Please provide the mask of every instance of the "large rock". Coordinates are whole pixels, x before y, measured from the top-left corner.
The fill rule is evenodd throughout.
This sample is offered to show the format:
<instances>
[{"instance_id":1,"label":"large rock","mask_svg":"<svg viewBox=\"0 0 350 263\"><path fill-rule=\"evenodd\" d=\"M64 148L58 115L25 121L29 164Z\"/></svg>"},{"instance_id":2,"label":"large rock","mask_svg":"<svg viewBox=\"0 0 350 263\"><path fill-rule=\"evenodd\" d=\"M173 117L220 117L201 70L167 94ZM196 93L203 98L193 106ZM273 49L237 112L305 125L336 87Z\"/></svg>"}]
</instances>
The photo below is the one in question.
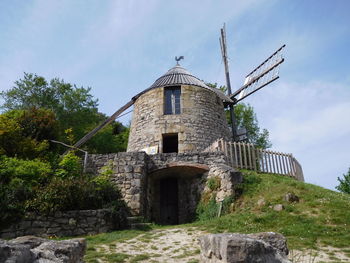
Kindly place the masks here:
<instances>
[{"instance_id":1,"label":"large rock","mask_svg":"<svg viewBox=\"0 0 350 263\"><path fill-rule=\"evenodd\" d=\"M288 250L285 237L279 234L271 232L265 232L267 233L249 234L226 233L224 234L211 234L203 236L199 238L201 249L201 262L206 263L243 263L247 262L252 263L290 263L287 258Z\"/></svg>"},{"instance_id":2,"label":"large rock","mask_svg":"<svg viewBox=\"0 0 350 263\"><path fill-rule=\"evenodd\" d=\"M24 236L8 241L0 240L0 263L78 263L83 262L83 258L85 253L86 244L84 239L76 239L57 241L49 240L32 236Z\"/></svg>"}]
</instances>

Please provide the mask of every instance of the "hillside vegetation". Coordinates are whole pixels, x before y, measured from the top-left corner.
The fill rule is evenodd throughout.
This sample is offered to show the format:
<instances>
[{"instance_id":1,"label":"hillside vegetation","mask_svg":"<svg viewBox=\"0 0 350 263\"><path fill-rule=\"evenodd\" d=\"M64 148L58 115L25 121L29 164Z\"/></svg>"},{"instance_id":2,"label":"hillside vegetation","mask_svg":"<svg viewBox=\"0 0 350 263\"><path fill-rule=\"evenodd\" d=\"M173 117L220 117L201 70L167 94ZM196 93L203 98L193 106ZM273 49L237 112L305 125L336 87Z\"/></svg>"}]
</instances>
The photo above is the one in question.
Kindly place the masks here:
<instances>
[{"instance_id":1,"label":"hillside vegetation","mask_svg":"<svg viewBox=\"0 0 350 263\"><path fill-rule=\"evenodd\" d=\"M134 230L125 230L85 237L89 243L85 260L89 262L165 262L169 260L173 262L199 262L199 246L196 241L199 236L206 232L218 233L227 232L253 233L255 232L272 231L281 233L288 238L288 248L292 251L290 257L293 262L347 262L350 257L350 195L339 193L313 185L297 181L291 178L268 174L259 174L249 171L243 171L244 183L238 186L237 192L242 192L231 205L224 204L226 214L219 218L215 217L210 219L209 217L216 216L218 205L210 203L201 209L200 219L190 224L173 226L162 226L152 225L148 231ZM290 203L284 200L284 196L288 193L293 193L300 198L299 202ZM191 239L190 244L184 240L179 242L176 236L180 233ZM280 204L284 205L284 210L280 211L273 210L273 205Z\"/></svg>"},{"instance_id":2,"label":"hillside vegetation","mask_svg":"<svg viewBox=\"0 0 350 263\"><path fill-rule=\"evenodd\" d=\"M244 176L244 183L238 187L242 189L242 194L231 206L231 213L218 218L196 222L192 225L198 226L202 229L211 232L235 232L248 233L268 231L279 232L287 237L289 246L293 249L311 248L316 249L319 247L329 246L341 248L348 248L350 254L350 195L338 193L318 186L297 181L291 178L268 174L259 174L249 171L242 171ZM292 193L296 195L300 198L300 202L289 203L282 198L288 193ZM285 210L279 211L274 211L272 207L277 204L282 204ZM261 199L265 201L258 204Z\"/></svg>"}]
</instances>

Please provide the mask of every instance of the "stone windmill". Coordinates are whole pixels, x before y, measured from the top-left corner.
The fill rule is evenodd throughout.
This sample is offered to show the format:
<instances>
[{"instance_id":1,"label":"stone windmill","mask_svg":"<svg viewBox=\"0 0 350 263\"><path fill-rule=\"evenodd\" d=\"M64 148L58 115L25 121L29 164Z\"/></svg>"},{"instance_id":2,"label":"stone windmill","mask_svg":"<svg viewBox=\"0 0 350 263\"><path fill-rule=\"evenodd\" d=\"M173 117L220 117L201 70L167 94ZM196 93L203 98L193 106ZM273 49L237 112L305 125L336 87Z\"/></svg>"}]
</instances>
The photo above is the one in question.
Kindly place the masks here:
<instances>
[{"instance_id":1,"label":"stone windmill","mask_svg":"<svg viewBox=\"0 0 350 263\"><path fill-rule=\"evenodd\" d=\"M155 81L150 87L135 96L109 118L77 142L74 147L78 148L88 140L101 129L122 114L125 110L134 105L134 111L130 131L128 146L128 151L145 151L149 153L168 152L201 152L216 140L220 138L237 141L244 136L244 131L237 130L233 111L234 105L279 78L279 66L284 60L281 53L285 45L280 48L246 76L244 85L232 93L231 89L227 55L225 27L222 27L220 40L222 55L225 66L227 89L227 95L215 88L211 88L198 78L182 67L178 63L183 57L176 58L177 65L169 70ZM224 108L230 108L231 116L231 132L226 121Z\"/></svg>"},{"instance_id":2,"label":"stone windmill","mask_svg":"<svg viewBox=\"0 0 350 263\"><path fill-rule=\"evenodd\" d=\"M179 60L184 57L176 58L177 64L155 80L152 85L135 96L108 119L85 136L74 145L78 148L102 128L122 114L129 107L134 106L127 151L123 153L100 155L89 155L88 170L97 175L103 166L112 165L111 181L117 184L124 200L130 209L132 215L138 215L161 224L172 224L189 222L194 218L197 206L203 196L212 196L218 203L234 194L234 185L241 182L241 175L230 162L225 152L212 150L213 145L220 140L231 142L238 138L235 126L230 129L226 117L225 111L228 107L232 110L235 104L278 78L278 67L283 61L280 52L283 46L246 77L246 82L241 88L232 93L224 94L221 90L210 87L201 80L179 65ZM228 81L229 80L225 33L222 29L222 47Z\"/></svg>"}]
</instances>

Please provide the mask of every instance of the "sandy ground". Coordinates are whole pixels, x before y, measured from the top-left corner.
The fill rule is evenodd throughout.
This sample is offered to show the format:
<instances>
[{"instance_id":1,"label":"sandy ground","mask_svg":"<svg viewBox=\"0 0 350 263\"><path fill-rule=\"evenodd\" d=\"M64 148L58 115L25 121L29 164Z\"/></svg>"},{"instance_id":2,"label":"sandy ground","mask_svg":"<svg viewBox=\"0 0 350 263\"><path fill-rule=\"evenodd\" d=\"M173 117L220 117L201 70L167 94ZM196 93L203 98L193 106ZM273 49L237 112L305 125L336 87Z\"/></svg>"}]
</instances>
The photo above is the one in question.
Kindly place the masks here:
<instances>
[{"instance_id":1,"label":"sandy ground","mask_svg":"<svg viewBox=\"0 0 350 263\"><path fill-rule=\"evenodd\" d=\"M130 256L124 262L134 262L136 256L145 257L145 260L137 260L137 262L156 262L177 263L181 262L186 263L195 263L199 262L200 256L200 249L198 239L199 236L206 234L206 233L192 227L188 228L160 229L147 232L132 239L110 245L102 245L97 247L97 251L109 254L122 253ZM290 251L289 258L292 262L305 263L338 262L350 262L350 254L338 249L331 247L322 247L320 250Z\"/></svg>"},{"instance_id":2,"label":"sandy ground","mask_svg":"<svg viewBox=\"0 0 350 263\"><path fill-rule=\"evenodd\" d=\"M199 262L200 250L198 239L199 236L207 233L199 231L194 228L178 228L176 229L154 230L138 236L137 237L126 241L122 243L115 243L115 246L100 246L101 251L108 253L122 253L134 256L139 255L146 255L150 258L137 262L165 262L169 263L178 262L189 262L194 263ZM127 258L125 262L129 262Z\"/></svg>"}]
</instances>

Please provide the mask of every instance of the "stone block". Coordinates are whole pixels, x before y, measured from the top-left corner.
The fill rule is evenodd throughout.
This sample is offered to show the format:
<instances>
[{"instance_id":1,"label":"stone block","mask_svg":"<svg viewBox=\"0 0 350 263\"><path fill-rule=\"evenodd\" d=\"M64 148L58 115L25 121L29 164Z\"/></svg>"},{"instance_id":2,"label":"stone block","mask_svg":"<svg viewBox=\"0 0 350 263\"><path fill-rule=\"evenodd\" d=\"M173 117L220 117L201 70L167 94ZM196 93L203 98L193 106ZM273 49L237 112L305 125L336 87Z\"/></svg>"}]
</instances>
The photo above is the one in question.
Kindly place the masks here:
<instances>
[{"instance_id":1,"label":"stone block","mask_svg":"<svg viewBox=\"0 0 350 263\"><path fill-rule=\"evenodd\" d=\"M201 249L201 262L206 263L246 263L244 262L257 263L265 262L274 263L291 263L287 258L288 250L285 238L279 234L271 232L266 233L250 234L224 233L226 234L211 234L203 236L199 238Z\"/></svg>"}]
</instances>

